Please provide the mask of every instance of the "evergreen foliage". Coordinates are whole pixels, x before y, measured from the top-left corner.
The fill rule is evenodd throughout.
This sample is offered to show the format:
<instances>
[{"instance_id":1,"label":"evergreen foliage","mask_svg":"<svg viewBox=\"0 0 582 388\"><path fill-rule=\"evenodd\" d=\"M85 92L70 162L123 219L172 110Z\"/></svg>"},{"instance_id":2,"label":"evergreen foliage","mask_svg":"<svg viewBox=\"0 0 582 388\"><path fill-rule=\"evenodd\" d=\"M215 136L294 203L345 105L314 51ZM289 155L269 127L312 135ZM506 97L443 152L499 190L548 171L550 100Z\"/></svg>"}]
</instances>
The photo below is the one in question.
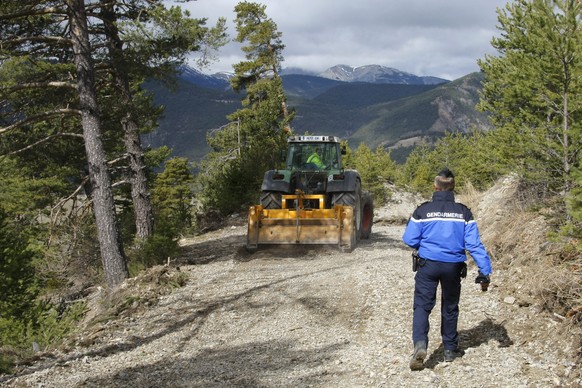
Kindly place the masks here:
<instances>
[{"instance_id":1,"label":"evergreen foliage","mask_svg":"<svg viewBox=\"0 0 582 388\"><path fill-rule=\"evenodd\" d=\"M569 208L569 213L572 217L570 226L571 230L570 234L574 237L578 239L578 249L582 251L582 234L582 213L582 169L577 168L572 171L573 183L573 188L567 200L567 204Z\"/></svg>"},{"instance_id":2,"label":"evergreen foliage","mask_svg":"<svg viewBox=\"0 0 582 388\"><path fill-rule=\"evenodd\" d=\"M20 236L18 232L18 228L10 222L5 212L0 209L0 319L16 319L21 318L27 314L32 306L39 290L34 271L34 261L37 254L28 247L28 241Z\"/></svg>"},{"instance_id":3,"label":"evergreen foliage","mask_svg":"<svg viewBox=\"0 0 582 388\"><path fill-rule=\"evenodd\" d=\"M4 171L9 170L19 178L6 177L6 195L21 199L22 205L33 195L19 195L15 192L24 186L18 180L34 182L28 186L45 187L36 197L44 202L29 201L29 212L51 212L50 216L71 214L61 205L67 205L79 195L86 194L93 204L103 210L96 214L106 214L116 207L100 204L107 198L113 198L113 194L99 194L115 190L116 199L120 199L127 214L134 214L136 224L123 230L126 242L130 233L142 238L151 234L151 214L147 181L149 166L144 164L139 135L154 128L162 110L154 106L152 98L143 92L140 85L150 76L169 81L190 51L202 52L199 64L204 65L213 57L213 50L226 43L224 19L220 19L214 28L205 27L205 19L195 19L178 7L167 7L160 1L113 2L101 1L87 5L82 2L54 1L34 4L6 0L0 7L0 22L3 45L0 49L0 94L3 104L0 110L0 154L11 157L3 159ZM77 45L85 50L82 67L73 61L81 55L73 55L74 44L85 38L72 32L84 32L92 43ZM93 170L103 174L109 173L113 181L95 182L97 175L93 174L91 183L87 177L93 167L100 163L104 165ZM101 253L113 251L112 245L120 244L101 242ZM115 214L93 232L115 223ZM104 150L98 162L87 157L97 154L103 145ZM52 217L51 222L63 225L69 222ZM87 117L91 117L91 130L82 132L80 128L87 129ZM99 233L99 235L116 236L120 232ZM84 95L76 87L82 80ZM91 29L82 30L89 19ZM91 141L86 135L98 133ZM87 101L91 101L92 108L87 110ZM15 199L6 203L17 205Z\"/></svg>"},{"instance_id":4,"label":"evergreen foliage","mask_svg":"<svg viewBox=\"0 0 582 388\"><path fill-rule=\"evenodd\" d=\"M436 155L431 147L427 144L418 144L408 157L405 164L401 168L401 173L398 180L398 184L410 187L413 190L425 194L432 192L432 185L434 180L434 176L438 173L440 167L438 162L435 159L437 155Z\"/></svg>"},{"instance_id":5,"label":"evergreen foliage","mask_svg":"<svg viewBox=\"0 0 582 388\"><path fill-rule=\"evenodd\" d=\"M582 36L580 32L580 2L575 0L519 0L509 4L498 12L499 27L502 32L501 36L492 40L492 44L499 54L488 56L478 62L486 77L480 108L490 113L490 118L497 128L493 141L500 160L521 176L526 184L536 188L540 197L560 194L564 199L569 197L574 184L572 173L579 165L579 157L582 146L582 101L579 97L582 91Z\"/></svg>"},{"instance_id":6,"label":"evergreen foliage","mask_svg":"<svg viewBox=\"0 0 582 388\"><path fill-rule=\"evenodd\" d=\"M349 163L358 171L362 179L363 188L371 193L374 199L375 206L383 206L390 198L391 193L385 188L385 183L390 182L394 183L397 175L397 167L395 162L391 159L389 151L382 147L378 147L375 151L370 150L365 144L361 143L354 153L348 159Z\"/></svg>"},{"instance_id":7,"label":"evergreen foliage","mask_svg":"<svg viewBox=\"0 0 582 388\"><path fill-rule=\"evenodd\" d=\"M255 3L241 2L235 7L237 36L235 40L246 45L242 47L247 59L234 65L235 74L231 81L233 90L245 93L242 103L242 108L228 116L230 123L210 134L207 139L212 151L201 164L199 182L202 188L201 199L205 206L217 208L223 215L240 210L258 199L262 178L265 172L278 164L281 151L286 145L286 139L293 113L288 110L280 74L283 45L276 25L265 13L266 6Z\"/></svg>"},{"instance_id":8,"label":"evergreen foliage","mask_svg":"<svg viewBox=\"0 0 582 388\"><path fill-rule=\"evenodd\" d=\"M176 256L179 251L177 240L183 234L192 232L193 206L193 194L192 189L194 178L191 172L191 166L186 158L173 158L166 161L164 170L155 176L152 191L152 202L154 214L156 221L154 233L139 244L133 247L128 251L130 275L134 275L144 269L155 265L168 263L166 262ZM150 153L148 159L160 160L165 158L169 149L162 153L158 150L154 153Z\"/></svg>"},{"instance_id":9,"label":"evergreen foliage","mask_svg":"<svg viewBox=\"0 0 582 388\"><path fill-rule=\"evenodd\" d=\"M194 179L191 173L189 164L187 158L172 158L166 162L164 171L156 176L152 193L155 215L157 220L156 231L157 235L163 235L172 238L178 237L182 232L186 232L192 225L192 186Z\"/></svg>"},{"instance_id":10,"label":"evergreen foliage","mask_svg":"<svg viewBox=\"0 0 582 388\"><path fill-rule=\"evenodd\" d=\"M456 173L456 185L459 190L468 185L480 189L487 189L501 176L509 172L507 165L498 159L495 144L495 137L492 132L484 133L477 130L469 134L455 133L448 132L443 138L438 140L434 145L422 144L417 146L407 159L405 164L401 168L401 173L397 181L400 184L408 186L427 195L432 192L434 179L437 173L446 166Z\"/></svg>"},{"instance_id":11,"label":"evergreen foliage","mask_svg":"<svg viewBox=\"0 0 582 388\"><path fill-rule=\"evenodd\" d=\"M20 233L21 227L15 224L5 211L0 210L0 342L0 373L10 372L10 368L14 359L11 353L17 354L13 349L27 348L32 350L32 342L37 343L43 349L55 344L64 338L65 334L74 328L75 323L80 317L83 310L83 304L74 304L67 308L59 308L53 304L44 302L38 298L44 290L46 286L41 278L37 275L36 265L41 256L38 251L34 250L25 235Z\"/></svg>"},{"instance_id":12,"label":"evergreen foliage","mask_svg":"<svg viewBox=\"0 0 582 388\"><path fill-rule=\"evenodd\" d=\"M21 254L6 248L0 263L0 285L12 288L16 294L3 291L0 312L2 343L20 345L32 339L46 346L64 334L58 330L71 328L64 317L77 317L78 311L69 314L60 307L39 301L48 292L72 293L102 280L95 275L105 276L110 286L116 286L126 276L124 256L115 210L122 208L134 213L135 223L122 230L126 241L131 241L131 234L140 234L139 216L148 223L148 205L150 194L146 183L153 178L152 168L168 155L167 150L145 156L138 135L153 129L162 111L141 88L143 80L153 77L169 82L190 51L199 51L201 66L213 58L213 50L226 43L224 18L211 28L205 27L205 19L195 19L177 7L166 8L163 1L102 1L92 2L55 0L40 2L7 1L0 2L0 186L0 199L3 203L1 238L19 237L12 244ZM174 237L168 243L153 239L145 244L149 250L160 250L151 254L166 257L176 245ZM169 233L175 235L183 224L174 224ZM101 270L95 267L100 255L103 260ZM36 260L28 260L33 251ZM142 237L150 234L146 227Z\"/></svg>"}]
</instances>

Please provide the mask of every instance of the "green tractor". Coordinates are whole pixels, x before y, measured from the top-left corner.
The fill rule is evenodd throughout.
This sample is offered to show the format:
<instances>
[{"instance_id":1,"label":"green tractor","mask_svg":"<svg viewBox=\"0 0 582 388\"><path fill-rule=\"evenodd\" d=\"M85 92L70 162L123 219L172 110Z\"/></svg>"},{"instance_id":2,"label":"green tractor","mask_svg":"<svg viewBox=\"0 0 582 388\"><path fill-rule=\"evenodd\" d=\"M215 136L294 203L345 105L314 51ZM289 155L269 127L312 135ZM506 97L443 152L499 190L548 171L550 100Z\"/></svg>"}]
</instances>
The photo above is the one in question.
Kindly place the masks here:
<instances>
[{"instance_id":1,"label":"green tractor","mask_svg":"<svg viewBox=\"0 0 582 388\"><path fill-rule=\"evenodd\" d=\"M250 207L247 241L247 248L252 250L263 244L337 244L344 252L353 250L358 240L370 238L373 221L373 201L369 193L362 191L361 177L356 170L343 169L341 157L346 154L339 138L332 136L293 136L288 139L288 147L284 169L270 170L265 173L261 190L260 205Z\"/></svg>"}]
</instances>

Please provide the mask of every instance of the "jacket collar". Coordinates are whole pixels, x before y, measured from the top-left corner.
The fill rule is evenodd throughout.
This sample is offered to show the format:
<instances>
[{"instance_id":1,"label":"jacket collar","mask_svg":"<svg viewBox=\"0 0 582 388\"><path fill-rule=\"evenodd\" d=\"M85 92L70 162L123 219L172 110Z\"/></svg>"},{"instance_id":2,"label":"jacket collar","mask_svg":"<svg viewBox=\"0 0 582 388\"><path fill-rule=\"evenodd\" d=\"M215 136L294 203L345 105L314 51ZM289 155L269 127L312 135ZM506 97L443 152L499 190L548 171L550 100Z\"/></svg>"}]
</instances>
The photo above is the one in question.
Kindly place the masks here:
<instances>
[{"instance_id":1,"label":"jacket collar","mask_svg":"<svg viewBox=\"0 0 582 388\"><path fill-rule=\"evenodd\" d=\"M450 191L435 191L433 194L433 198L432 196L433 201L453 201L454 203L454 192Z\"/></svg>"}]
</instances>

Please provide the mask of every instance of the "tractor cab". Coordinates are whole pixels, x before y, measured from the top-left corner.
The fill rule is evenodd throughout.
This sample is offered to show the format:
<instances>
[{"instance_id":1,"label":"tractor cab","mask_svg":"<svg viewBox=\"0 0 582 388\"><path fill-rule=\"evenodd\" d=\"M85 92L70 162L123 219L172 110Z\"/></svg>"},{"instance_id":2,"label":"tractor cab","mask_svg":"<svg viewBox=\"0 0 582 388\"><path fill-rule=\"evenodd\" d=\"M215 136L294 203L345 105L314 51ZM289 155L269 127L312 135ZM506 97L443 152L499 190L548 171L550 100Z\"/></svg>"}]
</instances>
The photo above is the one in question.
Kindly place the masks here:
<instances>
[{"instance_id":1,"label":"tractor cab","mask_svg":"<svg viewBox=\"0 0 582 388\"><path fill-rule=\"evenodd\" d=\"M288 141L288 146L286 162L286 169L293 171L308 171L339 170L342 168L341 159L341 155L345 153L345 149L341 148L339 139L332 136L293 136Z\"/></svg>"}]
</instances>

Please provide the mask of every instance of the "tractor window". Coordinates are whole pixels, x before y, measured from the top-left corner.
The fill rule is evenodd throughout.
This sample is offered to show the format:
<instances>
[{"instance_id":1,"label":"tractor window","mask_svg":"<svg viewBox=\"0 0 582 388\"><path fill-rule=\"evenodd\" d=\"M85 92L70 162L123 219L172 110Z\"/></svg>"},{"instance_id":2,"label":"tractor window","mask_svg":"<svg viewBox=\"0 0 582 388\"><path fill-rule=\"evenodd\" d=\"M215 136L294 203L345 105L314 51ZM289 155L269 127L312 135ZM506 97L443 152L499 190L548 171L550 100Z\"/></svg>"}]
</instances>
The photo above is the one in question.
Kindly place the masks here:
<instances>
[{"instance_id":1,"label":"tractor window","mask_svg":"<svg viewBox=\"0 0 582 388\"><path fill-rule=\"evenodd\" d=\"M326 155L327 157L326 162L326 166L328 166L328 168L338 169L339 167L339 158L338 156L336 144L332 143L328 144L328 152Z\"/></svg>"},{"instance_id":2,"label":"tractor window","mask_svg":"<svg viewBox=\"0 0 582 388\"><path fill-rule=\"evenodd\" d=\"M291 169L322 169L339 168L339 157L336 143L291 143L288 150L287 167Z\"/></svg>"},{"instance_id":3,"label":"tractor window","mask_svg":"<svg viewBox=\"0 0 582 388\"><path fill-rule=\"evenodd\" d=\"M307 157L308 157L307 153L308 149L304 149L304 144L298 143L291 143L288 148L287 165L287 169L301 169L304 164Z\"/></svg>"}]
</instances>

